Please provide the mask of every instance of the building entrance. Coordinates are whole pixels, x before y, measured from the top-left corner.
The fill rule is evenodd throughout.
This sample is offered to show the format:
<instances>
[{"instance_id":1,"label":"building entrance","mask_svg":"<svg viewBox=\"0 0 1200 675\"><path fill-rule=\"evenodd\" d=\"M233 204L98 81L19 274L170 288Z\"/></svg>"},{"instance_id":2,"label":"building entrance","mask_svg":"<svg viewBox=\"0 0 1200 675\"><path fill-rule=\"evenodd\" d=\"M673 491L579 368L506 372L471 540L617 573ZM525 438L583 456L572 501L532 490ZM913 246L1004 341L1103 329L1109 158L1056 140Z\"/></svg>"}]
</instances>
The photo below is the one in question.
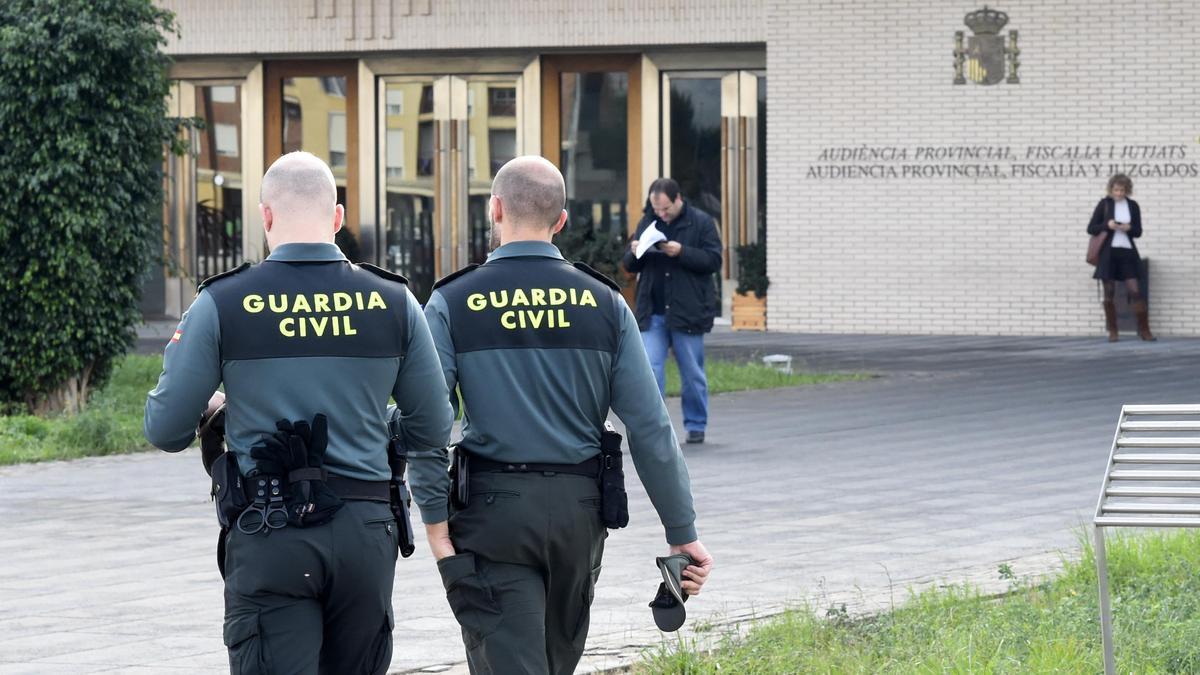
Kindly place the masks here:
<instances>
[{"instance_id":1,"label":"building entrance","mask_svg":"<svg viewBox=\"0 0 1200 675\"><path fill-rule=\"evenodd\" d=\"M338 202L344 205L346 213L343 229L335 240L350 260L374 262L375 242L371 232L362 232L358 185L357 65L355 61L296 61L292 62L267 62L265 70L265 165L269 167L277 158L289 152L304 150L317 156L329 165L335 177Z\"/></svg>"},{"instance_id":2,"label":"building entrance","mask_svg":"<svg viewBox=\"0 0 1200 675\"><path fill-rule=\"evenodd\" d=\"M718 220L724 248L724 279L735 279L737 275L737 246L758 241L766 231L766 77L762 71L672 71L662 75L663 172L679 182L685 198Z\"/></svg>"},{"instance_id":3,"label":"building entrance","mask_svg":"<svg viewBox=\"0 0 1200 675\"><path fill-rule=\"evenodd\" d=\"M489 250L488 200L495 171L519 153L521 142L520 75L477 75L453 76L402 76L381 78L379 104L379 204L385 266L408 277L413 292L424 302L435 280L470 263L483 263Z\"/></svg>"}]
</instances>

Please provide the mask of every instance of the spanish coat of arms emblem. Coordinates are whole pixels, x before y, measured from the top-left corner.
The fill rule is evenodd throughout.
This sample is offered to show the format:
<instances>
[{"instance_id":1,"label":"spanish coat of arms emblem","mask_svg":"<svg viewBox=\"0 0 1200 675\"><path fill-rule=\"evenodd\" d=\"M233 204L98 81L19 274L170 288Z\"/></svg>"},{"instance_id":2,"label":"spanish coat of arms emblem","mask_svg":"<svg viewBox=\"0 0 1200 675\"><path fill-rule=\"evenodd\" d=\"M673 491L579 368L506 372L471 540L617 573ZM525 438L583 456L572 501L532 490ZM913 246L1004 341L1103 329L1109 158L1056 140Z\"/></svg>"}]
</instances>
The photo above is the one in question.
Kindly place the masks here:
<instances>
[{"instance_id":1,"label":"spanish coat of arms emblem","mask_svg":"<svg viewBox=\"0 0 1200 675\"><path fill-rule=\"evenodd\" d=\"M1018 70L1020 63L1017 58L1020 52L1017 46L1018 35L1016 30L1009 30L1007 40L1000 32L1010 19L1006 13L989 8L985 5L983 9L968 13L964 18L964 23L975 34L968 38L964 47L964 31L955 32L955 72L954 85L965 84L968 80L983 85L994 85L1006 80L1008 84L1019 84Z\"/></svg>"}]
</instances>

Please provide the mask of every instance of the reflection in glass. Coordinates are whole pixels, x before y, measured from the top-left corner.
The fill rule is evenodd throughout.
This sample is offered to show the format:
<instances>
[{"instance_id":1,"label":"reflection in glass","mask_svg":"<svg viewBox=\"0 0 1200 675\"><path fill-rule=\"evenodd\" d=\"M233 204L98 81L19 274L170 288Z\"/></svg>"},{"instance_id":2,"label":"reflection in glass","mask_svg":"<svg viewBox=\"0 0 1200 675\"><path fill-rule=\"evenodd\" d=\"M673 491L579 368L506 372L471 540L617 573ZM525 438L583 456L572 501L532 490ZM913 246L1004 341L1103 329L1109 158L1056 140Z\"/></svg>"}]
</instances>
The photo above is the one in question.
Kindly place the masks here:
<instances>
[{"instance_id":1,"label":"reflection in glass","mask_svg":"<svg viewBox=\"0 0 1200 675\"><path fill-rule=\"evenodd\" d=\"M285 99L283 103L283 152L286 153L302 149L303 144L302 110L299 101Z\"/></svg>"},{"instance_id":2,"label":"reflection in glass","mask_svg":"<svg viewBox=\"0 0 1200 675\"><path fill-rule=\"evenodd\" d=\"M385 113L383 124L383 154L386 159L384 182L384 217L385 267L408 277L411 289L421 302L427 300L435 279L434 240L434 173L435 165L432 104L432 84L417 82L384 83Z\"/></svg>"},{"instance_id":3,"label":"reflection in glass","mask_svg":"<svg viewBox=\"0 0 1200 675\"><path fill-rule=\"evenodd\" d=\"M489 161L491 174L495 175L499 168L516 156L516 129L491 129L488 134L490 149Z\"/></svg>"},{"instance_id":4,"label":"reflection in glass","mask_svg":"<svg viewBox=\"0 0 1200 675\"><path fill-rule=\"evenodd\" d=\"M683 195L690 205L701 209L719 221L721 213L721 80L717 78L672 78L670 82L670 175L680 184Z\"/></svg>"},{"instance_id":5,"label":"reflection in glass","mask_svg":"<svg viewBox=\"0 0 1200 675\"><path fill-rule=\"evenodd\" d=\"M384 116L382 134L384 166L386 266L408 277L413 292L422 302L428 298L437 270L435 259L437 252L465 242L467 260L455 259L454 265L483 262L489 250L490 230L486 213L495 171L517 154L516 81L487 78L466 80L466 102L437 101L438 110L467 109L467 120L435 120L434 89L432 81L384 82ZM455 150L462 153L466 194L437 194L435 188L438 177L447 178L454 167L441 165L441 159L453 155L448 147L437 147L439 143L459 143ZM458 213L459 222L449 224L457 233L452 240L442 241L441 220L447 213ZM445 180L451 191L461 189L459 180ZM439 125L448 130L453 124L459 131L438 133ZM465 196L466 212L454 208ZM473 100L480 104L459 107ZM447 96L457 87L446 87ZM466 124L465 134L458 125ZM454 271L441 269L442 275Z\"/></svg>"},{"instance_id":6,"label":"reflection in glass","mask_svg":"<svg viewBox=\"0 0 1200 675\"><path fill-rule=\"evenodd\" d=\"M335 179L338 203L346 205L347 174L349 161L348 152L347 105L347 78L343 76L286 77L282 82L283 95L282 153L301 150L314 154L330 165ZM361 261L362 254L358 238L349 227L344 227L338 234L335 240L346 256L355 261ZM355 222L356 215L348 212L345 219L349 223Z\"/></svg>"},{"instance_id":7,"label":"reflection in glass","mask_svg":"<svg viewBox=\"0 0 1200 675\"><path fill-rule=\"evenodd\" d=\"M403 115L403 92L395 90L390 90L386 97L386 115Z\"/></svg>"},{"instance_id":8,"label":"reflection in glass","mask_svg":"<svg viewBox=\"0 0 1200 675\"><path fill-rule=\"evenodd\" d=\"M347 140L346 117L345 113L331 112L329 116L328 126L329 140L329 163L331 167L338 167L345 168L346 164Z\"/></svg>"},{"instance_id":9,"label":"reflection in glass","mask_svg":"<svg viewBox=\"0 0 1200 675\"><path fill-rule=\"evenodd\" d=\"M624 237L628 222L626 209L628 169L627 134L627 113L628 77L625 72L570 72L561 74L561 163L566 183L568 207L568 227L591 227L607 232L618 238Z\"/></svg>"},{"instance_id":10,"label":"reflection in glass","mask_svg":"<svg viewBox=\"0 0 1200 675\"><path fill-rule=\"evenodd\" d=\"M242 260L242 163L240 154L241 122L240 88L232 85L195 87L195 116L205 120L205 128L197 132L195 230L195 272L198 280L235 268Z\"/></svg>"},{"instance_id":11,"label":"reflection in glass","mask_svg":"<svg viewBox=\"0 0 1200 675\"><path fill-rule=\"evenodd\" d=\"M432 120L419 121L417 126L418 152L416 159L417 176L432 176L434 172L434 157L435 153L434 142L434 124Z\"/></svg>"},{"instance_id":12,"label":"reflection in glass","mask_svg":"<svg viewBox=\"0 0 1200 675\"><path fill-rule=\"evenodd\" d=\"M515 86L496 86L490 88L488 101L489 107L489 116L494 117L516 117L516 90Z\"/></svg>"},{"instance_id":13,"label":"reflection in glass","mask_svg":"<svg viewBox=\"0 0 1200 675\"><path fill-rule=\"evenodd\" d=\"M344 98L346 97L346 78L337 76L327 76L320 78L323 91L327 94Z\"/></svg>"},{"instance_id":14,"label":"reflection in glass","mask_svg":"<svg viewBox=\"0 0 1200 675\"><path fill-rule=\"evenodd\" d=\"M758 201L757 217L758 237L765 242L767 222L767 191L766 160L767 148L766 137L767 119L766 93L767 82L765 76L758 76L757 81L757 160L758 164L757 169Z\"/></svg>"},{"instance_id":15,"label":"reflection in glass","mask_svg":"<svg viewBox=\"0 0 1200 675\"><path fill-rule=\"evenodd\" d=\"M697 208L712 216L720 231L722 214L722 179L721 114L722 90L720 78L671 78L670 83L670 149L670 174L680 185L682 195L690 208ZM724 290L719 272L714 275L714 283L718 296L717 308L724 308L720 298Z\"/></svg>"},{"instance_id":16,"label":"reflection in glass","mask_svg":"<svg viewBox=\"0 0 1200 675\"><path fill-rule=\"evenodd\" d=\"M467 83L469 100L487 101L487 105L471 105L468 110L468 164L469 170L467 215L467 254L469 263L482 263L487 257L490 232L487 213L492 181L497 170L517 155L516 81L499 81L472 80Z\"/></svg>"}]
</instances>

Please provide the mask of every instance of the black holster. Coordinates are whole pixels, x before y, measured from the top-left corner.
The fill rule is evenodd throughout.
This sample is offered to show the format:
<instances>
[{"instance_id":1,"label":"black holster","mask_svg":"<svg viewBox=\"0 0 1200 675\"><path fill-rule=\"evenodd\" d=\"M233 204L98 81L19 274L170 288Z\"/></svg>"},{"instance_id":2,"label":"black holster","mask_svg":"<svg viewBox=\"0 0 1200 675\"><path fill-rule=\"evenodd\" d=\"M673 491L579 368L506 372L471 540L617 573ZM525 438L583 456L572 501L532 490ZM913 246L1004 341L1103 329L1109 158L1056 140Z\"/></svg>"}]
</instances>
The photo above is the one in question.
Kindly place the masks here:
<instances>
[{"instance_id":1,"label":"black holster","mask_svg":"<svg viewBox=\"0 0 1200 675\"><path fill-rule=\"evenodd\" d=\"M461 446L453 446L449 472L450 480L450 487L449 500L451 508L455 510L461 510L466 508L469 502L470 492L470 453Z\"/></svg>"},{"instance_id":2,"label":"black holster","mask_svg":"<svg viewBox=\"0 0 1200 675\"><path fill-rule=\"evenodd\" d=\"M230 452L223 452L211 463L211 474L212 484L211 495L216 507L218 521L222 529L227 530L235 523L238 517L250 504L242 484L243 478L235 455Z\"/></svg>"},{"instance_id":3,"label":"black holster","mask_svg":"<svg viewBox=\"0 0 1200 675\"><path fill-rule=\"evenodd\" d=\"M231 527L243 510L249 506L250 502L247 498L242 483L242 476L235 456L229 452L222 452L215 456L207 468L211 477L211 497L214 502L220 527L216 550L217 567L223 580L225 576L225 551L226 537Z\"/></svg>"},{"instance_id":4,"label":"black holster","mask_svg":"<svg viewBox=\"0 0 1200 675\"><path fill-rule=\"evenodd\" d=\"M623 437L613 429L612 423L605 421L605 429L601 433L601 469L599 478L601 497L601 512L603 523L608 529L618 529L627 526L629 519L627 494L625 488L625 483L621 445Z\"/></svg>"},{"instance_id":5,"label":"black holster","mask_svg":"<svg viewBox=\"0 0 1200 675\"><path fill-rule=\"evenodd\" d=\"M397 435L389 440L389 461L392 471L392 475L389 484L390 507L397 524L399 535L399 550L401 555L406 558L411 556L415 550L415 540L410 518L411 508L411 495L406 482L407 452L401 437Z\"/></svg>"}]
</instances>

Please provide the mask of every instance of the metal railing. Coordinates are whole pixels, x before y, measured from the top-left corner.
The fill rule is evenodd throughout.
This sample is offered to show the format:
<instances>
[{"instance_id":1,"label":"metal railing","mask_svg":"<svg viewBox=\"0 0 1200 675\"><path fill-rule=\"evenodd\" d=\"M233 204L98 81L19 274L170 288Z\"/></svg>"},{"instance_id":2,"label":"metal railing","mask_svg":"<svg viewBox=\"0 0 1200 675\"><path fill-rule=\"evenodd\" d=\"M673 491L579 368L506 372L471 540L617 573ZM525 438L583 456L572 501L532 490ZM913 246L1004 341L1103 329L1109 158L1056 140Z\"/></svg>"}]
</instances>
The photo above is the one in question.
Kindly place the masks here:
<instances>
[{"instance_id":1,"label":"metal railing","mask_svg":"<svg viewBox=\"0 0 1200 675\"><path fill-rule=\"evenodd\" d=\"M205 204L198 204L195 208L195 267L197 282L239 266L243 259L240 202L238 202L235 209L219 210Z\"/></svg>"},{"instance_id":2,"label":"metal railing","mask_svg":"<svg viewBox=\"0 0 1200 675\"><path fill-rule=\"evenodd\" d=\"M1127 405L1122 407L1093 521L1105 665L1107 675L1116 674L1104 530L1108 527L1200 527L1200 405Z\"/></svg>"}]
</instances>

